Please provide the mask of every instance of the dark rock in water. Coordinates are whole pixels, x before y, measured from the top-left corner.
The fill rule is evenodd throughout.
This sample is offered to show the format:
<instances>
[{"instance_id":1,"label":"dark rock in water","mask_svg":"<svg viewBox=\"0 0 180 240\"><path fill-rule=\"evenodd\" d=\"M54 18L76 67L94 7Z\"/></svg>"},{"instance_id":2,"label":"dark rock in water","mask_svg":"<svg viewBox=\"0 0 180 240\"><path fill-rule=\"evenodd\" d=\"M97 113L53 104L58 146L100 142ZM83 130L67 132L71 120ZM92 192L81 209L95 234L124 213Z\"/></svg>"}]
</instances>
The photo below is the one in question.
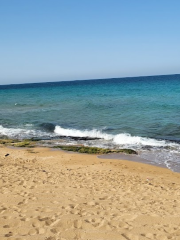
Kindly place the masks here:
<instances>
[{"instance_id":1,"label":"dark rock in water","mask_svg":"<svg viewBox=\"0 0 180 240\"><path fill-rule=\"evenodd\" d=\"M149 151L153 149L155 147L152 146L146 145L141 147L143 148L141 149L145 150L149 150Z\"/></svg>"},{"instance_id":2,"label":"dark rock in water","mask_svg":"<svg viewBox=\"0 0 180 240\"><path fill-rule=\"evenodd\" d=\"M51 140L50 136L49 138L45 138L41 137L43 138L34 137L29 139L30 141L34 141L37 142L35 141L47 140Z\"/></svg>"},{"instance_id":3,"label":"dark rock in water","mask_svg":"<svg viewBox=\"0 0 180 240\"><path fill-rule=\"evenodd\" d=\"M68 136L58 136L50 137L46 136L48 137L34 137L29 140L34 141L49 140L56 140L61 139L70 140L74 140L76 141L81 140L85 141L92 140L97 140L101 138L82 137L78 137Z\"/></svg>"},{"instance_id":4,"label":"dark rock in water","mask_svg":"<svg viewBox=\"0 0 180 240\"><path fill-rule=\"evenodd\" d=\"M170 142L178 143L179 145L180 141L180 138L176 138L172 137L174 138L168 138L164 139Z\"/></svg>"},{"instance_id":5,"label":"dark rock in water","mask_svg":"<svg viewBox=\"0 0 180 240\"><path fill-rule=\"evenodd\" d=\"M86 141L91 140L97 140L101 138L99 138L85 137L77 137L69 136L70 139L77 140L82 140Z\"/></svg>"},{"instance_id":6,"label":"dark rock in water","mask_svg":"<svg viewBox=\"0 0 180 240\"><path fill-rule=\"evenodd\" d=\"M59 136L51 137L51 139L62 139L77 140L82 140L86 141L91 140L97 140L101 138L84 137L80 137L70 136L61 136L63 135ZM45 140L44 138L43 140Z\"/></svg>"},{"instance_id":7,"label":"dark rock in water","mask_svg":"<svg viewBox=\"0 0 180 240\"><path fill-rule=\"evenodd\" d=\"M44 123L40 124L40 127L44 129L46 131L50 132L54 132L55 128L55 124L51 123Z\"/></svg>"}]
</instances>

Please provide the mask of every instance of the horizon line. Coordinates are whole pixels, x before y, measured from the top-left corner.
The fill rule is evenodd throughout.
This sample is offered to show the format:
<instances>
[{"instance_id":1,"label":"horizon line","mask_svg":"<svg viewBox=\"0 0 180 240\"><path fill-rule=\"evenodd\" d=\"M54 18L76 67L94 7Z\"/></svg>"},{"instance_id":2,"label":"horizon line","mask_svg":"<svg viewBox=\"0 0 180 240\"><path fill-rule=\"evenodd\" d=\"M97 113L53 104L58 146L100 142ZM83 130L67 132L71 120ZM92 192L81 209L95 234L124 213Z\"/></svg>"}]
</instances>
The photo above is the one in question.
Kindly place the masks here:
<instances>
[{"instance_id":1,"label":"horizon line","mask_svg":"<svg viewBox=\"0 0 180 240\"><path fill-rule=\"evenodd\" d=\"M119 79L133 78L137 78L142 77L142 78L147 77L152 77L167 76L171 76L180 75L180 73L177 73L173 74L166 74L150 75L143 75L135 76L119 77L115 77L109 78L111 77L105 78L100 78L84 79L80 79L68 80L52 81L39 82L35 82L19 83L4 84L0 84L0 86L4 86L21 85L25 85L38 84L55 83L64 82L68 82L85 81L91 81L102 80Z\"/></svg>"}]
</instances>

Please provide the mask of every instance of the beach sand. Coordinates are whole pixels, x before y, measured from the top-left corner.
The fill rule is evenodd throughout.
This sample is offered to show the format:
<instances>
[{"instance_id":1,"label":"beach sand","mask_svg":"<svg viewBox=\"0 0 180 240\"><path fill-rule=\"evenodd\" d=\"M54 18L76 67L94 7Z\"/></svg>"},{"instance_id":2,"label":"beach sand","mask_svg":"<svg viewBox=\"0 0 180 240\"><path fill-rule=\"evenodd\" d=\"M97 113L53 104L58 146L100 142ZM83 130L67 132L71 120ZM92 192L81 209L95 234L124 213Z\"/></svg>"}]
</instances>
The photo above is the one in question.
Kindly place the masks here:
<instances>
[{"instance_id":1,"label":"beach sand","mask_svg":"<svg viewBox=\"0 0 180 240\"><path fill-rule=\"evenodd\" d=\"M141 240L150 239L165 240L169 239L176 240L180 240L180 174L171 172L170 170L136 162L120 160L99 159L96 155L91 155L70 153L43 148L22 149L8 148L0 146L0 239L32 240L70 240L74 239L91 240Z\"/></svg>"}]
</instances>

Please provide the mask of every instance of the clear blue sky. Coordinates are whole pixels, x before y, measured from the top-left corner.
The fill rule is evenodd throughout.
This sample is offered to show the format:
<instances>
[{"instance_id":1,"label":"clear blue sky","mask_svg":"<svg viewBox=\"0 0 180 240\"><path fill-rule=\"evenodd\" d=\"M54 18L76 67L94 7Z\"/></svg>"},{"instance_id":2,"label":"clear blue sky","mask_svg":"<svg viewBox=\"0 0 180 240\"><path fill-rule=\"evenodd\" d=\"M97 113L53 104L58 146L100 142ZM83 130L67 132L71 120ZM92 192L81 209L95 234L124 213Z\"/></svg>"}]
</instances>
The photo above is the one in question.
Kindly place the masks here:
<instances>
[{"instance_id":1,"label":"clear blue sky","mask_svg":"<svg viewBox=\"0 0 180 240\"><path fill-rule=\"evenodd\" d=\"M0 84L66 80L119 77L147 75L172 74L180 73L180 0L64 0L0 0Z\"/></svg>"}]
</instances>

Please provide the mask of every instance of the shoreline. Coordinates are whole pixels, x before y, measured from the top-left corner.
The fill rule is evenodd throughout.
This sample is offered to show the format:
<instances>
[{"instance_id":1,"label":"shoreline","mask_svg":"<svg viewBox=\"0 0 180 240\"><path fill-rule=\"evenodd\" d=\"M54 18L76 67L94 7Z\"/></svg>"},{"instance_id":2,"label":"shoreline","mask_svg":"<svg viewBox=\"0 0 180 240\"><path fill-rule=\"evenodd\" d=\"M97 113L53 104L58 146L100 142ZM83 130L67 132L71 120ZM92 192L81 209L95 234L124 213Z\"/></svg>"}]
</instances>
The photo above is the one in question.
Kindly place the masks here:
<instances>
[{"instance_id":1,"label":"shoreline","mask_svg":"<svg viewBox=\"0 0 180 240\"><path fill-rule=\"evenodd\" d=\"M110 153L104 153L100 154L96 153L95 154L91 153L90 154L95 156L100 159L118 160L125 161L123 160L128 161L135 162L149 165L162 168L167 169L171 171L176 173L180 173L180 171L174 171L170 168L169 168L165 165L161 164L157 164L153 162L149 162L149 160L142 158L137 154L121 152L117 153L116 152L112 152ZM39 145L35 145L37 146L33 146L33 148L47 148L51 151L62 151L66 153L75 154L88 154L75 151L66 150L62 149L59 147L54 147ZM28 145L27 147L5 146L14 149L29 149ZM72 147L81 146L79 145L72 145ZM71 148L71 145L68 146L64 145L65 147L70 146ZM85 145L81 145L82 147ZM86 148L90 148L92 147L88 147ZM106 150L104 149L102 148L102 150ZM131 149L128 150L132 151Z\"/></svg>"},{"instance_id":2,"label":"shoreline","mask_svg":"<svg viewBox=\"0 0 180 240\"><path fill-rule=\"evenodd\" d=\"M162 165L160 165L153 163L150 162L146 159L142 158L137 155L131 155L120 153L115 154L111 153L113 154L107 154L99 155L98 158L101 159L105 159L118 160L134 162L145 164L153 166L162 168L167 169L173 172L177 172L172 170L166 166ZM177 173L179 173L178 170Z\"/></svg>"},{"instance_id":3,"label":"shoreline","mask_svg":"<svg viewBox=\"0 0 180 240\"><path fill-rule=\"evenodd\" d=\"M37 138L23 139L19 138L11 139L0 139L0 144L2 140L3 141L15 141L13 145L23 147L32 147L36 146L41 147L50 147L50 148L63 146L63 148L68 147L77 147L90 148L98 148L102 150L99 154L104 154L109 153L110 149L114 154L114 151L118 151L124 148L131 151L138 153L139 158L134 161L140 162L144 162L144 163L170 169L175 172L180 172L180 161L179 163L180 155L180 145L174 142L169 142L162 139L149 139L144 138L144 140L148 140L145 146L143 144L137 145L122 144L116 146L116 144L113 145L104 143L107 141L99 138L85 137L66 137L64 135L59 138L53 138L45 139ZM73 129L61 129L64 131L73 131ZM165 144L164 146L159 147L159 141L162 141L162 145ZM151 146L151 140L155 142L155 146ZM49 128L52 124L49 123ZM130 142L134 139L129 139ZM132 138L137 137L129 136ZM91 153L97 153L95 152L88 152ZM100 141L100 143L96 141Z\"/></svg>"},{"instance_id":4,"label":"shoreline","mask_svg":"<svg viewBox=\"0 0 180 240\"><path fill-rule=\"evenodd\" d=\"M53 141L51 146L49 142L48 145L43 145L45 144L41 140L27 139L22 140L18 139L0 139L0 145L13 148L17 148L21 149L26 148L24 149L33 148L38 148L36 147L43 148L48 148L54 150L56 149L59 150L72 153L84 153L96 155L100 159L106 159L123 160L127 160L129 161L142 163L155 166L160 167L171 170L171 171L176 172L180 172L180 169L176 171L175 171L169 167L168 166L168 165L163 163L159 164L153 161L147 160L147 159L140 156L137 151L135 151L132 149L115 149L101 148L83 145L84 144L70 145L63 145L63 142L59 145L53 145Z\"/></svg>"},{"instance_id":5,"label":"shoreline","mask_svg":"<svg viewBox=\"0 0 180 240\"><path fill-rule=\"evenodd\" d=\"M180 205L177 200L180 195L180 174L167 169L146 164L125 160L99 159L97 155L81 154L39 147L31 148L12 148L0 146L0 172L1 176L0 183L0 214L1 218L0 235L0 239L37 240L72 240L76 239L83 240L91 240L100 239L107 240L111 239L116 240L133 240L164 239L179 240L180 226Z\"/></svg>"}]
</instances>

